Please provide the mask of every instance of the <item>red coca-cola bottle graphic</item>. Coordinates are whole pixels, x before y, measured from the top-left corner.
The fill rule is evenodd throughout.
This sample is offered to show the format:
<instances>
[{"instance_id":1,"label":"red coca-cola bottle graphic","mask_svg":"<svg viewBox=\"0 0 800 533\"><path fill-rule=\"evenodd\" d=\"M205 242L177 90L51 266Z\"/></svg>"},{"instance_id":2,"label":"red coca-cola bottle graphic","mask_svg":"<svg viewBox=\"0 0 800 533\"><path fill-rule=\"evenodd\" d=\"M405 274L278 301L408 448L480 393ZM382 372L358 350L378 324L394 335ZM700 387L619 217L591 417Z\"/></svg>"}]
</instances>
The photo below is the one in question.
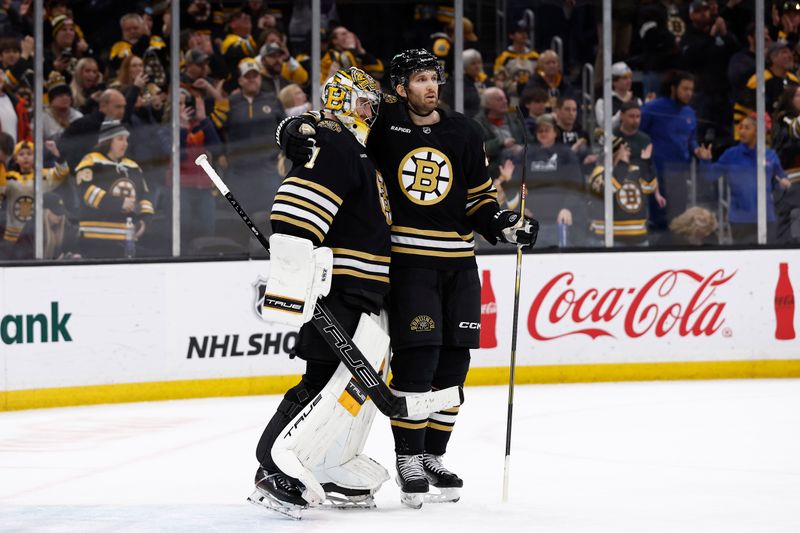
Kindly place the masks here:
<instances>
[{"instance_id":1,"label":"red coca-cola bottle graphic","mask_svg":"<svg viewBox=\"0 0 800 533\"><path fill-rule=\"evenodd\" d=\"M796 336L794 325L794 320L795 306L794 293L788 271L788 263L782 262L780 265L779 276L775 292L775 301L774 301L776 320L776 328L775 337L779 340L793 340Z\"/></svg>"},{"instance_id":2,"label":"red coca-cola bottle graphic","mask_svg":"<svg viewBox=\"0 0 800 533\"><path fill-rule=\"evenodd\" d=\"M481 317L480 348L493 348L497 347L496 327L497 311L496 299L492 288L489 270L482 270L481 300Z\"/></svg>"}]
</instances>

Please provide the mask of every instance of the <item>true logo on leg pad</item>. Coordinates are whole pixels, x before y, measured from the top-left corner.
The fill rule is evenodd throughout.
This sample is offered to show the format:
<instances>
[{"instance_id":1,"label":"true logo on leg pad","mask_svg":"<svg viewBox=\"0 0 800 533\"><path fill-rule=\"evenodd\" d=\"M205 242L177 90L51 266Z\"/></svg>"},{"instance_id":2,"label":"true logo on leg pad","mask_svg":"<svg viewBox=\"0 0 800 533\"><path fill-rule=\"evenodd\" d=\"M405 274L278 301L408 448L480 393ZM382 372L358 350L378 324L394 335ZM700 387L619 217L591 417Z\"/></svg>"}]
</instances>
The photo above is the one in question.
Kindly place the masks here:
<instances>
[{"instance_id":1,"label":"true logo on leg pad","mask_svg":"<svg viewBox=\"0 0 800 533\"><path fill-rule=\"evenodd\" d=\"M263 299L262 306L268 308L275 310L298 314L303 314L304 302L299 300L292 299L266 293Z\"/></svg>"}]
</instances>

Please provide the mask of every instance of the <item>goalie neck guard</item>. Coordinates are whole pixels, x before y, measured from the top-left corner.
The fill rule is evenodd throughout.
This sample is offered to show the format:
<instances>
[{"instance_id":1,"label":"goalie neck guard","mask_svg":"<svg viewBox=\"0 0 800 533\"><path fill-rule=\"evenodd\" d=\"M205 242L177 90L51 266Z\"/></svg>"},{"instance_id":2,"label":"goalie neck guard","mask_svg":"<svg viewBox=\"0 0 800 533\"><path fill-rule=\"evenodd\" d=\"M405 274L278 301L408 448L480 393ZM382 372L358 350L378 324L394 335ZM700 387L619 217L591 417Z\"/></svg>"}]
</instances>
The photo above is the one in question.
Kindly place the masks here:
<instances>
[{"instance_id":1,"label":"goalie neck guard","mask_svg":"<svg viewBox=\"0 0 800 533\"><path fill-rule=\"evenodd\" d=\"M438 59L428 50L418 48L405 50L397 54L392 58L390 68L390 78L394 91L398 85L406 86L412 74L417 71L432 70L436 72L439 85L445 84L445 78L442 66Z\"/></svg>"},{"instance_id":2,"label":"goalie neck guard","mask_svg":"<svg viewBox=\"0 0 800 533\"><path fill-rule=\"evenodd\" d=\"M323 88L322 94L323 110L332 113L340 120L362 145L366 145L366 140L372 124L377 116L380 103L380 90L376 81L363 71L354 67L344 70L340 70L328 79Z\"/></svg>"}]
</instances>

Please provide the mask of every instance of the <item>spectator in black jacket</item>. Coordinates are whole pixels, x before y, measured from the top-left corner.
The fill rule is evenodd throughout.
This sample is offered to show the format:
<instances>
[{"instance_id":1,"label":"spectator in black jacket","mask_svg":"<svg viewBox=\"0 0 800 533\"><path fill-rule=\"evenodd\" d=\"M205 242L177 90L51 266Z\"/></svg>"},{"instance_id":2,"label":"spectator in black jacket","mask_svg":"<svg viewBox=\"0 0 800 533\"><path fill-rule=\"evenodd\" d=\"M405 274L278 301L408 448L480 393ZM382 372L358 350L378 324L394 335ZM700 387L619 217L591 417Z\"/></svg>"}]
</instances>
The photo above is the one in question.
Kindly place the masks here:
<instances>
[{"instance_id":1,"label":"spectator in black jacket","mask_svg":"<svg viewBox=\"0 0 800 533\"><path fill-rule=\"evenodd\" d=\"M464 105L463 114L468 117L474 117L481 111L481 96L487 88L484 82L487 78L483 70L481 53L474 49L465 49L462 54L464 74L463 79L463 101ZM444 85L441 94L441 101L454 110L454 102L455 84L451 82Z\"/></svg>"},{"instance_id":2,"label":"spectator in black jacket","mask_svg":"<svg viewBox=\"0 0 800 533\"><path fill-rule=\"evenodd\" d=\"M800 244L800 90L800 86L793 85L784 90L779 100L773 123L772 134L773 147L779 158L788 178L792 183L792 187L784 191L778 191L775 205L777 220L776 239L779 244Z\"/></svg>"},{"instance_id":3,"label":"spectator in black jacket","mask_svg":"<svg viewBox=\"0 0 800 533\"><path fill-rule=\"evenodd\" d=\"M755 49L756 45L755 36L755 23L750 23L746 31L747 46L741 49L732 56L728 64L727 76L730 87L731 105L735 102L737 98L741 99L748 80L756 73L756 60ZM765 28L765 50L768 49L771 39Z\"/></svg>"},{"instance_id":4,"label":"spectator in black jacket","mask_svg":"<svg viewBox=\"0 0 800 533\"><path fill-rule=\"evenodd\" d=\"M530 79L525 87L526 90L538 87L544 89L548 94L549 99L547 109L548 112L552 112L555 108L557 99L562 96L569 96L573 94L573 88L563 75L561 60L556 52L552 50L546 50L540 56L537 65L537 70Z\"/></svg>"},{"instance_id":5,"label":"spectator in black jacket","mask_svg":"<svg viewBox=\"0 0 800 533\"><path fill-rule=\"evenodd\" d=\"M637 31L641 39L642 53L643 90L648 99L659 92L663 76L669 70L674 68L679 59L679 49L678 44L680 37L685 29L685 23L677 14L670 11L659 1L653 1L641 7L639 24ZM681 28L678 36L671 29Z\"/></svg>"},{"instance_id":6,"label":"spectator in black jacket","mask_svg":"<svg viewBox=\"0 0 800 533\"><path fill-rule=\"evenodd\" d=\"M107 89L100 97L97 110L73 122L64 130L58 143L59 152L66 160L71 170L75 169L85 154L90 152L92 147L96 144L98 134L104 120L120 120L125 123L130 123L131 110L135 107L132 102L127 102L124 96L117 89Z\"/></svg>"},{"instance_id":7,"label":"spectator in black jacket","mask_svg":"<svg viewBox=\"0 0 800 533\"><path fill-rule=\"evenodd\" d=\"M729 86L727 80L727 66L730 58L738 48L738 41L727 29L726 21L721 17L712 20L710 5L704 0L695 0L690 5L689 11L691 23L681 40L682 61L685 70L695 75L695 92L692 104L698 116L698 134L700 138L707 139L706 132L712 128L716 130L710 135L726 140L731 134L731 111L729 101Z\"/></svg>"}]
</instances>

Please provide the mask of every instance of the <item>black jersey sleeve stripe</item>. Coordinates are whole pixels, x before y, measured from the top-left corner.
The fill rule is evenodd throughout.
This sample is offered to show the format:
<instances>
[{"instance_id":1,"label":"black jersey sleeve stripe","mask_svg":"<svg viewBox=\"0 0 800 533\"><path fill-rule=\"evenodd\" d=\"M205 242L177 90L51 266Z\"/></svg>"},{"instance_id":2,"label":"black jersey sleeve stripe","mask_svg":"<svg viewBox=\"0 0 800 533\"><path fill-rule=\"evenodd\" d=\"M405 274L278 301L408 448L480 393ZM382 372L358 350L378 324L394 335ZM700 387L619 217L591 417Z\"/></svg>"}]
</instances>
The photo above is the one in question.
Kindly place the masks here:
<instances>
[{"instance_id":1,"label":"black jersey sleeve stripe","mask_svg":"<svg viewBox=\"0 0 800 533\"><path fill-rule=\"evenodd\" d=\"M284 184L288 183L300 185L313 190L321 194L329 200L335 203L337 207L342 205L343 201L342 198L325 186L315 182L294 176L291 176L284 179Z\"/></svg>"},{"instance_id":2,"label":"black jersey sleeve stripe","mask_svg":"<svg viewBox=\"0 0 800 533\"><path fill-rule=\"evenodd\" d=\"M497 201L493 198L487 198L482 200L472 207L466 211L467 216L471 216L479 210L482 206L493 204Z\"/></svg>"},{"instance_id":3,"label":"black jersey sleeve stripe","mask_svg":"<svg viewBox=\"0 0 800 533\"><path fill-rule=\"evenodd\" d=\"M303 209L325 220L330 225L333 221L333 215L325 210L314 204L305 200L296 197L291 195L278 193L275 197L274 204L287 204L295 206L299 209Z\"/></svg>"},{"instance_id":4,"label":"black jersey sleeve stripe","mask_svg":"<svg viewBox=\"0 0 800 533\"><path fill-rule=\"evenodd\" d=\"M301 236L307 239L311 235L311 240L316 245L321 244L324 239L325 235L319 228L308 222L279 213L274 212L269 216L275 233L284 233L296 236ZM290 229L283 229L281 222L296 227L294 231ZM304 232L298 233L298 229Z\"/></svg>"},{"instance_id":5,"label":"black jersey sleeve stripe","mask_svg":"<svg viewBox=\"0 0 800 533\"><path fill-rule=\"evenodd\" d=\"M493 187L492 180L488 178L485 182L478 186L468 189L467 194L468 198L477 194L491 190Z\"/></svg>"}]
</instances>

